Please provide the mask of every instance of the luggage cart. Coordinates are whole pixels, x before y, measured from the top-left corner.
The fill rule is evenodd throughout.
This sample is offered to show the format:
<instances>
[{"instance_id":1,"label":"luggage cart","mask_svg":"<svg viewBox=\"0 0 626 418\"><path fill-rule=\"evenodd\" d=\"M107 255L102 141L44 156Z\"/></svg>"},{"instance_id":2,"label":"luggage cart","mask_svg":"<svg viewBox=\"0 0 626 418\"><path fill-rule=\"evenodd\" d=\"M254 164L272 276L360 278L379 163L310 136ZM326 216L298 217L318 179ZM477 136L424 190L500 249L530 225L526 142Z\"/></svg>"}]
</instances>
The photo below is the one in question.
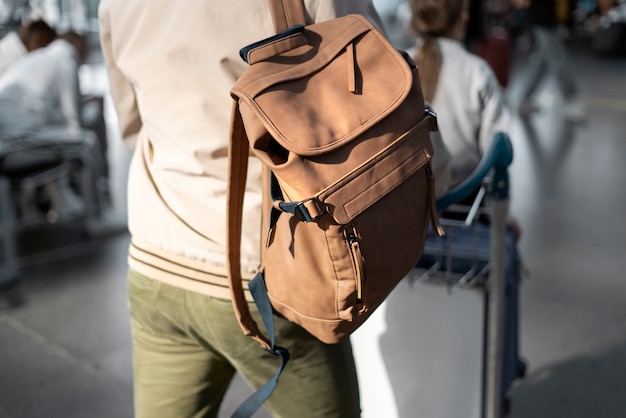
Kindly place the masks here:
<instances>
[{"instance_id":1,"label":"luggage cart","mask_svg":"<svg viewBox=\"0 0 626 418\"><path fill-rule=\"evenodd\" d=\"M409 279L413 283L441 281L451 290L470 287L484 291L485 301L483 324L481 418L500 418L508 416L510 407L509 395L512 383L525 375L525 364L518 357L518 288L520 277L520 262L517 250L515 232L507 226L509 202L509 187L508 168L512 161L513 153L509 137L502 133L495 135L490 146L478 166L467 180L451 190L437 202L437 207L441 212L441 222L447 234L443 237L429 236L421 260Z\"/></svg>"}]
</instances>

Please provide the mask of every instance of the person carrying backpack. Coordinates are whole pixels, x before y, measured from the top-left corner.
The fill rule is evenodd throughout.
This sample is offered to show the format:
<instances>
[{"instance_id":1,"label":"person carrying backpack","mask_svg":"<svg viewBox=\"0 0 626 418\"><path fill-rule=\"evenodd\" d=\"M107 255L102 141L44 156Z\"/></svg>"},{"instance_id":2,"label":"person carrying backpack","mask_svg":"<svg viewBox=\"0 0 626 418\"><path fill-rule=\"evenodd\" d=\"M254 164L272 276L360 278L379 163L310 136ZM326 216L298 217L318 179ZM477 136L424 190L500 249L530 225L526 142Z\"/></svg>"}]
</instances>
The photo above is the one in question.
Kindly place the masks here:
<instances>
[{"instance_id":1,"label":"person carrying backpack","mask_svg":"<svg viewBox=\"0 0 626 418\"><path fill-rule=\"evenodd\" d=\"M232 100L229 91L247 67L238 54L241 47L275 34L267 2L236 0L225 2L202 0L191 2L102 0L99 10L101 42L123 139L134 151L128 182L130 242L128 288L132 321L135 417L216 417L234 374L239 373L256 388L273 375L279 360L267 355L254 341L241 333L230 299L226 274L226 202L229 128ZM276 332L282 344L289 349L294 366L284 370L280 384L266 405L274 417L357 417L360 413L357 379L350 341L326 345L296 325L282 318L276 318ZM252 275L259 266L261 241L261 177L259 160L250 158L243 214L241 261L243 271ZM338 2L306 0L306 18L313 23L356 12L378 22L377 14L369 1L345 0ZM261 322L257 310L249 305L256 322Z\"/></svg>"}]
</instances>

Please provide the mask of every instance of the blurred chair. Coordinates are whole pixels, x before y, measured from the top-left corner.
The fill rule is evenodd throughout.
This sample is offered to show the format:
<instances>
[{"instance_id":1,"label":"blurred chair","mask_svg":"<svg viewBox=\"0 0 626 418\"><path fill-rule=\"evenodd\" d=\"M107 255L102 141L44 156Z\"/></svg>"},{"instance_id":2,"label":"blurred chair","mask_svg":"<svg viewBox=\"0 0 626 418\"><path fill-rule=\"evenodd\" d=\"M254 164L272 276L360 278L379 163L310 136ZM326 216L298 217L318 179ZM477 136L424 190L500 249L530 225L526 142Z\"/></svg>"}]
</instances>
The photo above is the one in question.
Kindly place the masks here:
<instances>
[{"instance_id":1,"label":"blurred chair","mask_svg":"<svg viewBox=\"0 0 626 418\"><path fill-rule=\"evenodd\" d=\"M9 182L16 211L16 223L18 229L45 223L54 223L78 219L94 220L101 216L105 207L110 201L110 194L108 188L108 172L106 159L107 141L103 113L103 99L98 96L91 96L83 100L83 116L85 129L78 131L71 131L61 128L51 128L23 139L2 144L0 148L0 176L4 176ZM85 201L81 213L73 213L70 218L61 219L58 214L69 205L67 197L58 192L63 184L71 184L74 191Z\"/></svg>"},{"instance_id":2,"label":"blurred chair","mask_svg":"<svg viewBox=\"0 0 626 418\"><path fill-rule=\"evenodd\" d=\"M20 140L0 143L0 289L10 286L18 277L16 242L17 234L23 229L37 227L42 225L81 221L77 226L84 229L90 236L99 229L92 227L101 223L106 207L110 204L109 177L106 155L108 147L104 114L103 98L99 96L90 96L83 99L82 116L84 129L77 131L55 128L51 128ZM81 213L74 213L72 217L59 217L59 209L68 205L59 191L61 183L69 184L85 202Z\"/></svg>"}]
</instances>

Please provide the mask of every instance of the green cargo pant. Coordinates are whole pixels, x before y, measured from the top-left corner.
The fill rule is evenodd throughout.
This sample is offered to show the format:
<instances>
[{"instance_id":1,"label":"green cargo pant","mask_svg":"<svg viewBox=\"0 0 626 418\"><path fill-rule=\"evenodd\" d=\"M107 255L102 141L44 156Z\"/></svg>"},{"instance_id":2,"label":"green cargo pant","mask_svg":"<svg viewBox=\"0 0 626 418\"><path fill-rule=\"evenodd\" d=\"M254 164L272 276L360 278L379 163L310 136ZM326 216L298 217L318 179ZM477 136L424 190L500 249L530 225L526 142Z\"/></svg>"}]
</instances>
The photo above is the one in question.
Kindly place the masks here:
<instances>
[{"instance_id":1,"label":"green cargo pant","mask_svg":"<svg viewBox=\"0 0 626 418\"><path fill-rule=\"evenodd\" d=\"M273 377L280 359L267 353L249 337L244 336L236 320L229 300L214 298L177 288L130 271L128 287L132 320L135 412L136 418L165 418L216 417L222 400L234 374L238 371L255 389ZM331 345L324 344L297 325L281 318L276 318L276 343L290 350L291 358L266 406L273 416L282 418L333 417L360 417L358 387L355 366L350 342ZM250 309L256 321L262 327L258 312L252 303Z\"/></svg>"}]
</instances>

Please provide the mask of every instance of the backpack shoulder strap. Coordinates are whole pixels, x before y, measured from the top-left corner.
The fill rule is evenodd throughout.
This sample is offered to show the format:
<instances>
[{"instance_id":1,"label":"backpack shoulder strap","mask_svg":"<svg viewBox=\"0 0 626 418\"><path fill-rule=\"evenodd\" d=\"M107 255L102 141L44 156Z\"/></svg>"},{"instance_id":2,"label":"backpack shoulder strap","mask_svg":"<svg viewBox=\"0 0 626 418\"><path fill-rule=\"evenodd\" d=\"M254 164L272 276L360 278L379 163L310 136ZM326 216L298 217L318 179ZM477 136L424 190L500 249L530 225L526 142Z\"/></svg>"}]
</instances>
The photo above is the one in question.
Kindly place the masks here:
<instances>
[{"instance_id":1,"label":"backpack shoulder strap","mask_svg":"<svg viewBox=\"0 0 626 418\"><path fill-rule=\"evenodd\" d=\"M249 143L239 111L238 103L234 100L231 118L231 128L228 160L229 172L228 177L227 200L227 249L228 277L230 294L237 319L243 332L256 340L267 350L271 350L271 345L268 339L263 336L249 311L242 284L240 253L241 241L243 204L249 154Z\"/></svg>"},{"instance_id":2,"label":"backpack shoulder strap","mask_svg":"<svg viewBox=\"0 0 626 418\"><path fill-rule=\"evenodd\" d=\"M271 339L266 338L260 331L257 324L250 313L244 293L241 272L240 252L243 203L249 153L249 143L239 111L239 104L235 101L233 107L229 152L229 169L227 195L227 213L228 223L227 248L228 278L230 294L236 318L244 334L250 336L260 344L262 348L271 354L280 357L281 361L274 376L241 404L233 414L231 418L250 418L270 396L276 387L279 379L289 359L289 354L288 350L275 345L275 332L272 308L261 272L250 282L249 286Z\"/></svg>"}]
</instances>

